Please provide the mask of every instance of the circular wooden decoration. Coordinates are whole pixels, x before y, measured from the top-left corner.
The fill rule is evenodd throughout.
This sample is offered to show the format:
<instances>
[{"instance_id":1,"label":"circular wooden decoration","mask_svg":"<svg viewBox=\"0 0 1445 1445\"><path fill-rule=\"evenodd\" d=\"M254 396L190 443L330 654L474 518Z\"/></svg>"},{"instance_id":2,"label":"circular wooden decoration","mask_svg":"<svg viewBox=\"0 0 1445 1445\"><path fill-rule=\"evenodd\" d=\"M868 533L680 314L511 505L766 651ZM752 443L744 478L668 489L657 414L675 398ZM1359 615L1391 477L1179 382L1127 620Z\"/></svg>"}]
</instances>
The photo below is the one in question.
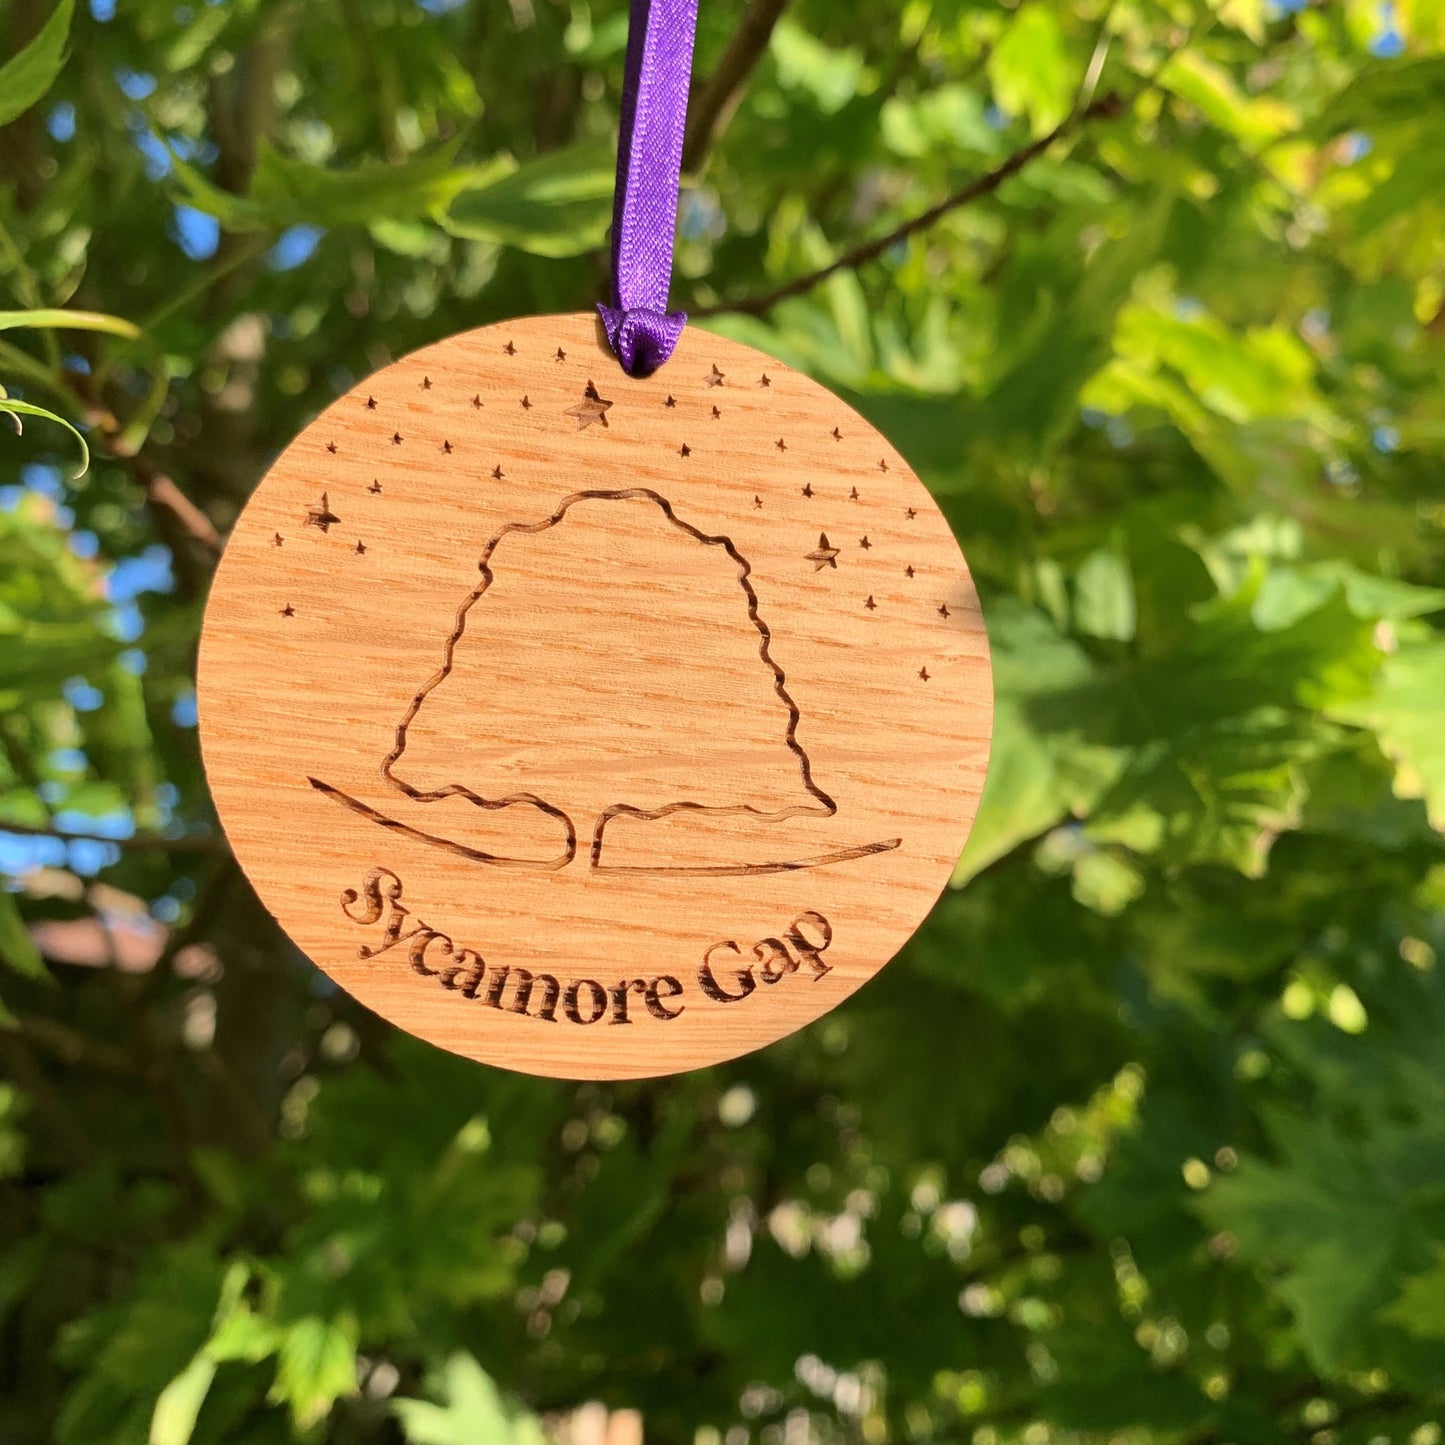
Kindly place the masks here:
<instances>
[{"instance_id":1,"label":"circular wooden decoration","mask_svg":"<svg viewBox=\"0 0 1445 1445\"><path fill-rule=\"evenodd\" d=\"M199 705L205 764L220 816L246 875L294 941L341 986L396 1024L459 1054L533 1073L578 1078L649 1077L725 1060L780 1038L834 1007L896 954L936 901L962 849L984 780L991 723L991 675L978 598L948 524L899 455L856 413L814 382L751 348L690 328L664 370L644 381L620 373L592 316L526 319L457 335L386 367L332 405L285 450L240 517L214 582L200 654Z\"/></svg>"}]
</instances>

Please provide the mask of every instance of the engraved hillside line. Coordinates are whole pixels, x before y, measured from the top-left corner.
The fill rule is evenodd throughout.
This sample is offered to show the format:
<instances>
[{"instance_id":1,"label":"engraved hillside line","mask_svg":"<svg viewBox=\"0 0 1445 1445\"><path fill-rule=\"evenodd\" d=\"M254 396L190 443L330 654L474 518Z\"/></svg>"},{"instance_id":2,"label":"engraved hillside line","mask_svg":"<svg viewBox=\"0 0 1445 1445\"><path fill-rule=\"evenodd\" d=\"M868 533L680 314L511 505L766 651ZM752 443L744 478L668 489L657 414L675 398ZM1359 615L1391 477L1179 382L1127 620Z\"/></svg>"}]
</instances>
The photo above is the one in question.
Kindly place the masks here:
<instances>
[{"instance_id":1,"label":"engraved hillside line","mask_svg":"<svg viewBox=\"0 0 1445 1445\"><path fill-rule=\"evenodd\" d=\"M771 631L761 617L750 564L726 535L711 536L677 517L669 500L650 488L584 489L565 498L550 516L539 521L505 523L486 544L478 563L483 578L458 609L455 626L445 642L442 665L413 697L396 732L396 745L382 762L381 775L404 796L424 804L458 796L489 812L519 805L531 806L562 823L567 833L563 854L550 860L508 858L463 844L397 820L312 775L307 780L314 789L375 824L486 865L556 872L573 862L578 852L575 824L566 812L529 791L486 799L462 783L452 783L438 789L419 789L394 774L394 767L405 752L408 730L427 697L450 676L471 609L495 581L490 559L503 538L513 533L536 534L557 526L576 503L586 500L648 500L657 505L668 522L703 545L722 547L738 568L737 579L747 601L748 616L759 635L759 656L772 674L774 691L789 713L784 743L797 759L804 788L819 803L817 807L800 804L769 811L750 804L710 805L682 799L651 810L624 803L611 804L600 813L592 836L589 863L594 871L636 875L737 876L793 871L840 862L897 849L902 839L891 839L803 859L762 863L702 865L609 865L600 861L606 826L616 816L651 822L684 811L718 816L749 815L770 824L805 815L831 817L837 813L837 803L813 780L811 760L796 735L802 713L786 688L786 676L771 654Z\"/></svg>"}]
</instances>

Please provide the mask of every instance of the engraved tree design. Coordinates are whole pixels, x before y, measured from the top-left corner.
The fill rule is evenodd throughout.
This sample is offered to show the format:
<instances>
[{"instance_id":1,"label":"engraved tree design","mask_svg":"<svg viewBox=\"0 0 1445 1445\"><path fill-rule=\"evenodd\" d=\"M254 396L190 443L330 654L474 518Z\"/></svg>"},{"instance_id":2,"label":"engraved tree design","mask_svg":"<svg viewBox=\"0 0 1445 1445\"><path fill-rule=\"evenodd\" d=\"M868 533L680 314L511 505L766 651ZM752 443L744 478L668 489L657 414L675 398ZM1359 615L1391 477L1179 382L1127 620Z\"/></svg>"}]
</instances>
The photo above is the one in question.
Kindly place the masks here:
<instances>
[{"instance_id":1,"label":"engraved tree design","mask_svg":"<svg viewBox=\"0 0 1445 1445\"><path fill-rule=\"evenodd\" d=\"M576 856L578 825L591 828L590 862L599 867L607 823L618 815L646 821L685 811L750 815L766 825L804 814L832 816L836 804L812 779L810 760L796 736L800 713L770 652L771 634L761 617L748 563L727 537L708 535L677 517L667 499L649 489L573 493L541 522L506 524L488 543L479 562L481 580L461 606L439 670L418 693L400 725L382 773L403 795L424 803L459 798L485 810L527 806L556 819L566 844L552 859L486 858L515 866L563 867ZM545 716L536 710L537 678L547 679ZM588 632L585 654L574 647L579 628ZM726 685L719 683L719 658L728 659Z\"/></svg>"}]
</instances>

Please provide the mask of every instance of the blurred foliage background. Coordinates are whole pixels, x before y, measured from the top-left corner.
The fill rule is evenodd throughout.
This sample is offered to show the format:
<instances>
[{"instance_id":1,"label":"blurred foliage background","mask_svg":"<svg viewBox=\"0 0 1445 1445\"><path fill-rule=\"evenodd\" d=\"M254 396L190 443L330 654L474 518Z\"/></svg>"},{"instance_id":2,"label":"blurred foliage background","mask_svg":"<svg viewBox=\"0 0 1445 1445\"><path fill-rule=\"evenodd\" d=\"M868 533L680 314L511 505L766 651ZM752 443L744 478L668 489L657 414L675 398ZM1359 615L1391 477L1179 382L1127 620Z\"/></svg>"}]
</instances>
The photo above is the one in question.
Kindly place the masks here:
<instances>
[{"instance_id":1,"label":"blurred foliage background","mask_svg":"<svg viewBox=\"0 0 1445 1445\"><path fill-rule=\"evenodd\" d=\"M240 878L214 822L198 762L191 666L216 546L270 459L311 415L369 370L446 333L521 313L585 309L604 295L624 0L7 0L0 23L0 371L17 434L0 447L0 1441L108 1445L647 1440L676 1445L1110 1442L1114 1445L1439 1445L1445 1413L1445 704L1445 7L1440 0L703 0L675 299L705 324L763 347L833 386L896 439L947 509L983 590L1000 686L996 752L983 811L952 890L906 953L836 1015L751 1059L663 1083L581 1087L503 1075L417 1045L339 995L277 932Z\"/></svg>"}]
</instances>

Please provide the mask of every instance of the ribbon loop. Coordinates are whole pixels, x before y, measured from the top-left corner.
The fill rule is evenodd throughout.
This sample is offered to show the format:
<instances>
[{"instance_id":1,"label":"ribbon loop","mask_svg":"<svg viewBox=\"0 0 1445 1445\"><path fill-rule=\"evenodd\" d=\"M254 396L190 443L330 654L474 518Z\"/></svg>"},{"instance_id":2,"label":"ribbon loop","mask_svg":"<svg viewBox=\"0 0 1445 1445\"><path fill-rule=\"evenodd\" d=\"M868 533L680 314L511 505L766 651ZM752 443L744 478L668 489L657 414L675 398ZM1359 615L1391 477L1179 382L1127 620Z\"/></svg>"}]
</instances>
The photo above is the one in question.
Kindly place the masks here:
<instances>
[{"instance_id":1,"label":"ribbon loop","mask_svg":"<svg viewBox=\"0 0 1445 1445\"><path fill-rule=\"evenodd\" d=\"M614 306L598 305L608 339L627 373L644 377L659 368L671 356L686 322L685 314L668 308L681 164L698 0L632 0L624 86L621 106L612 245Z\"/></svg>"}]
</instances>

